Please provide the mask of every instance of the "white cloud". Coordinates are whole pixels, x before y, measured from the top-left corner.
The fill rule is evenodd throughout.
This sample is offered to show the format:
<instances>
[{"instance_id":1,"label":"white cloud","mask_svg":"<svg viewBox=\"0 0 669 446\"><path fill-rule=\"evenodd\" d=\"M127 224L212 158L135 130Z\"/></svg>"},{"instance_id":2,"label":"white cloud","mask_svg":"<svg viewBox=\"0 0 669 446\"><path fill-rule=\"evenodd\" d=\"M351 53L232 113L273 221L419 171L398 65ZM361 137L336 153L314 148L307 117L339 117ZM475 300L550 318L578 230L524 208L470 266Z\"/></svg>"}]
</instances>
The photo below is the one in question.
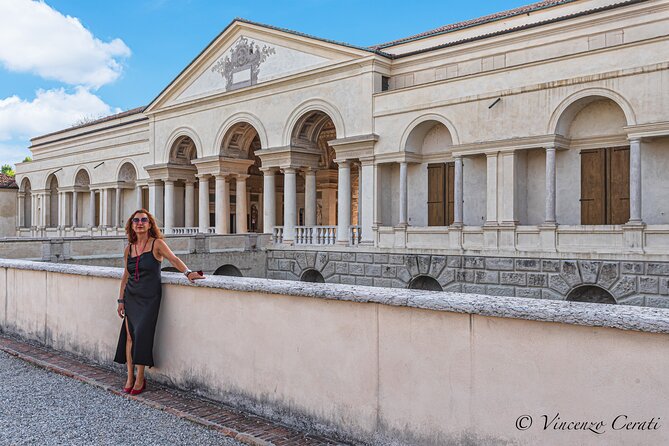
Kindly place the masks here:
<instances>
[{"instance_id":1,"label":"white cloud","mask_svg":"<svg viewBox=\"0 0 669 446\"><path fill-rule=\"evenodd\" d=\"M74 17L63 15L43 2L28 0L0 0L0 61L8 70L33 73L47 79L57 80L73 85L84 85L94 89L118 79L122 71L122 59L130 56L131 51L121 39L114 39L109 42L100 41Z\"/></svg>"},{"instance_id":2,"label":"white cloud","mask_svg":"<svg viewBox=\"0 0 669 446\"><path fill-rule=\"evenodd\" d=\"M27 149L27 145L11 144L0 144L0 165L9 164L13 166L20 162L24 160L26 156L31 156L31 152Z\"/></svg>"},{"instance_id":3,"label":"white cloud","mask_svg":"<svg viewBox=\"0 0 669 446\"><path fill-rule=\"evenodd\" d=\"M100 98L83 87L76 87L73 93L69 93L63 88L48 90L37 90L35 98L31 101L22 99L17 96L11 96L0 100L0 141L7 141L12 139L33 137L72 126L75 122L85 117L97 117L114 113L121 110L114 110Z\"/></svg>"}]
</instances>

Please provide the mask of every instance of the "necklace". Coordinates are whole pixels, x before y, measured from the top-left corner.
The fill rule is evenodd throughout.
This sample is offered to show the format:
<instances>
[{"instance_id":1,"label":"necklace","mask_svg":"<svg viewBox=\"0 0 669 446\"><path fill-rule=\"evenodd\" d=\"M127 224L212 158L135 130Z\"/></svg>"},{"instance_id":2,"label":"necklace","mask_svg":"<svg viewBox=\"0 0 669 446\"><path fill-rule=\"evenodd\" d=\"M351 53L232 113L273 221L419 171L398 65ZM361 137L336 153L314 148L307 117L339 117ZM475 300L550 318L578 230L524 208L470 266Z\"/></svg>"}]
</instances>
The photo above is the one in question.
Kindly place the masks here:
<instances>
[{"instance_id":1,"label":"necklace","mask_svg":"<svg viewBox=\"0 0 669 446\"><path fill-rule=\"evenodd\" d=\"M147 239L140 253L137 252L137 245L135 245L136 255L137 253L136 260L136 264L134 276L136 282L140 281L139 280L139 270L138 268L141 254L143 254L145 248L148 243L148 239Z\"/></svg>"}]
</instances>

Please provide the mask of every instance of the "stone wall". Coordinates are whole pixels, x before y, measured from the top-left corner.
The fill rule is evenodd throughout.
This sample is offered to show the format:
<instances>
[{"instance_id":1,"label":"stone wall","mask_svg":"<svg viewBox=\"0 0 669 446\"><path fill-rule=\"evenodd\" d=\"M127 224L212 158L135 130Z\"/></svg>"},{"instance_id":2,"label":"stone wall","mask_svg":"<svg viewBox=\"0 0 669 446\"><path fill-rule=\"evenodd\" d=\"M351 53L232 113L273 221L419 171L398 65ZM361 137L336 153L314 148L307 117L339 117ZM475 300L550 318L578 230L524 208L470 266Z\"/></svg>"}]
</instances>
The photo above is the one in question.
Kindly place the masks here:
<instances>
[{"instance_id":1,"label":"stone wall","mask_svg":"<svg viewBox=\"0 0 669 446\"><path fill-rule=\"evenodd\" d=\"M479 294L565 300L571 291L582 286L593 285L607 291L619 303L657 307L669 307L669 262L634 261L620 260L584 260L554 259L415 254L393 254L372 252L301 251L289 250L269 250L267 256L267 278L299 280L305 270L314 269L320 272L327 283L336 283L399 288L408 288L413 279L422 275L427 275L437 280L444 290Z\"/></svg>"},{"instance_id":2,"label":"stone wall","mask_svg":"<svg viewBox=\"0 0 669 446\"><path fill-rule=\"evenodd\" d=\"M154 346L155 367L147 370L149 380L166 383L308 431L330 435L344 443L385 446L484 445L590 445L669 444L669 432L662 422L667 419L669 348L669 309L600 305L465 294L213 276L191 285L181 274L163 274L163 293ZM111 366L122 321L115 314L121 269L0 259L0 329ZM543 429L542 414L560 415L562 421L604 421L600 436L586 430ZM659 429L620 429L627 422L640 422L654 419ZM520 416L534 417L534 424L524 431L516 427ZM611 424L619 416L627 416L617 429Z\"/></svg>"}]
</instances>

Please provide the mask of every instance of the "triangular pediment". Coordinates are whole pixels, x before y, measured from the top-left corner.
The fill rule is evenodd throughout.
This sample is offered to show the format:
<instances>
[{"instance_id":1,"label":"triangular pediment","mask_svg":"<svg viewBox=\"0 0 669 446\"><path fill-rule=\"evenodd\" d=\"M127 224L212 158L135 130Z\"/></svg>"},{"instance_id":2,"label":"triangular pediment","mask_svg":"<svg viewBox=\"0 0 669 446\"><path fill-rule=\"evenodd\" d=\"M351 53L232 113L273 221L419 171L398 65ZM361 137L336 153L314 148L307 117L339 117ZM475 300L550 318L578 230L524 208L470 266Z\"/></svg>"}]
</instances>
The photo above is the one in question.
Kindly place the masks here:
<instances>
[{"instance_id":1,"label":"triangular pediment","mask_svg":"<svg viewBox=\"0 0 669 446\"><path fill-rule=\"evenodd\" d=\"M150 112L162 108L260 84L354 59L371 55L369 50L347 46L265 26L236 20L227 28L151 103L145 112Z\"/></svg>"}]
</instances>

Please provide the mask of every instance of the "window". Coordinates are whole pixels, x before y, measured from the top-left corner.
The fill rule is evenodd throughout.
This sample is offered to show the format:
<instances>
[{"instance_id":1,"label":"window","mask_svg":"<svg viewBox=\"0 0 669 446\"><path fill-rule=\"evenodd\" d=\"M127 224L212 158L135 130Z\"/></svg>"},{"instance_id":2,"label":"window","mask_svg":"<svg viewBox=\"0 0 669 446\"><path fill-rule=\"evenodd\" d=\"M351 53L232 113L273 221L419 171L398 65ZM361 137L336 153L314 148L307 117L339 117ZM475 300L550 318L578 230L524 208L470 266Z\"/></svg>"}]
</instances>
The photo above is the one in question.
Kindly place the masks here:
<instances>
[{"instance_id":1,"label":"window","mask_svg":"<svg viewBox=\"0 0 669 446\"><path fill-rule=\"evenodd\" d=\"M428 226L444 226L453 224L454 218L454 163L450 163L428 164Z\"/></svg>"},{"instance_id":2,"label":"window","mask_svg":"<svg viewBox=\"0 0 669 446\"><path fill-rule=\"evenodd\" d=\"M388 91L389 89L390 77L386 76L382 76L381 89L381 91Z\"/></svg>"},{"instance_id":3,"label":"window","mask_svg":"<svg viewBox=\"0 0 669 446\"><path fill-rule=\"evenodd\" d=\"M591 149L581 151L581 225L600 225L625 224L629 219L629 147Z\"/></svg>"}]
</instances>

